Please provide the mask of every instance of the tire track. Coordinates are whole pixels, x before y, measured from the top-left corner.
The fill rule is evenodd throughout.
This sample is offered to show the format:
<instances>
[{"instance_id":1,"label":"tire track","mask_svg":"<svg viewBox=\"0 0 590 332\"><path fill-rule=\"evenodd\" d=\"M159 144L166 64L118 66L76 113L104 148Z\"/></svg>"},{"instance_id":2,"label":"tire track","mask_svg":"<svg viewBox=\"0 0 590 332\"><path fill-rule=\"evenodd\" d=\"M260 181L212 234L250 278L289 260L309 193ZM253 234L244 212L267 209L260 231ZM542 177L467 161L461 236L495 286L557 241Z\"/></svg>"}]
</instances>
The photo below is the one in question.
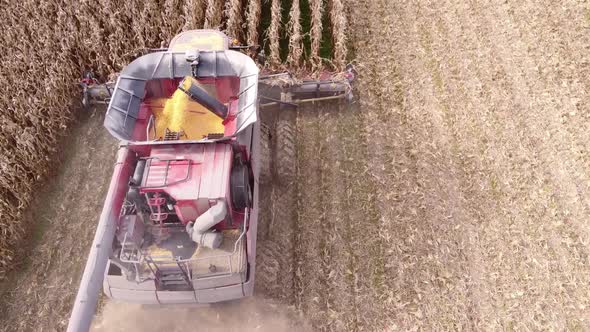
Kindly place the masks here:
<instances>
[{"instance_id":1,"label":"tire track","mask_svg":"<svg viewBox=\"0 0 590 332\"><path fill-rule=\"evenodd\" d=\"M296 255L297 259L296 282L297 295L295 303L298 309L303 310L316 327L323 327L328 310L328 306L324 299L328 298L327 289L327 282L323 266L324 256L326 217L324 209L326 201L319 188L324 180L325 175L321 166L321 158L324 148L324 143L320 134L320 127L318 114L312 110L301 109L297 118L297 153L298 185L297 206L299 213L297 223L297 242Z\"/></svg>"}]
</instances>

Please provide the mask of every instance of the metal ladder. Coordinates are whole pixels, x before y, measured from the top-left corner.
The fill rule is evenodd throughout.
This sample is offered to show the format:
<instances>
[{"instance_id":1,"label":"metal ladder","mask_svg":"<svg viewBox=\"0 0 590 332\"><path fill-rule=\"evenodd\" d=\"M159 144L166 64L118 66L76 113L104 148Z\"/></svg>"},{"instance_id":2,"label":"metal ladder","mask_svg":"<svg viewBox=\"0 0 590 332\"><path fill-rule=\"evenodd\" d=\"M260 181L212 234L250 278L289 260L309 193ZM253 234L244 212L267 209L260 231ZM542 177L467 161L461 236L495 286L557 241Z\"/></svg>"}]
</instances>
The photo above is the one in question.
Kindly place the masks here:
<instances>
[{"instance_id":1,"label":"metal ladder","mask_svg":"<svg viewBox=\"0 0 590 332\"><path fill-rule=\"evenodd\" d=\"M150 257L145 257L145 260L149 268L154 275L156 283L164 290L178 290L182 289L187 290L194 290L189 274L189 271L186 270L181 263L175 260L176 266L163 267L159 267L156 261L155 261Z\"/></svg>"}]
</instances>

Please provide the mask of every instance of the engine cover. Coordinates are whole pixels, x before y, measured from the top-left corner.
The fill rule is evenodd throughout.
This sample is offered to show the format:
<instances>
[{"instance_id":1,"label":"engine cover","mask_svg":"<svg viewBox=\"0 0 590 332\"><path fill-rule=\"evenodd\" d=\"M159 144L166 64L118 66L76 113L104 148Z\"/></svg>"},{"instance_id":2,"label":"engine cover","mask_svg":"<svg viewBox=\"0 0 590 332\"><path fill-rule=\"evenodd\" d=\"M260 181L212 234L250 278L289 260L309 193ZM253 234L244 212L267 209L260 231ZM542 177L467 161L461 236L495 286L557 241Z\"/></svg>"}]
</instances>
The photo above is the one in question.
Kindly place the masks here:
<instances>
[{"instance_id":1,"label":"engine cover","mask_svg":"<svg viewBox=\"0 0 590 332\"><path fill-rule=\"evenodd\" d=\"M150 155L147 161L140 189L141 194L154 193L164 193L175 200L174 210L181 222L185 224L194 220L206 211L220 199L224 199L229 203L230 181L230 174L232 159L232 149L229 144L219 143L198 143L196 144L179 144L156 146L152 147Z\"/></svg>"}]
</instances>

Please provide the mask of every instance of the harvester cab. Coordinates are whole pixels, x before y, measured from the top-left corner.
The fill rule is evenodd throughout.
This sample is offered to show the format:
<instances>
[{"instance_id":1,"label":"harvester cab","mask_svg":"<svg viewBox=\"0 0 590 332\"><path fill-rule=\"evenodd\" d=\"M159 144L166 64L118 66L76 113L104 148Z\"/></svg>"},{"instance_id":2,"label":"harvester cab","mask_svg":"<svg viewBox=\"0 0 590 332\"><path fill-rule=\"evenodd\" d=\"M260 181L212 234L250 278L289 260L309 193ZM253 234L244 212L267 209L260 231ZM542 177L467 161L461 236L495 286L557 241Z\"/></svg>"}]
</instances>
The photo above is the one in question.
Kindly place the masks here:
<instances>
[{"instance_id":1,"label":"harvester cab","mask_svg":"<svg viewBox=\"0 0 590 332\"><path fill-rule=\"evenodd\" d=\"M87 77L83 83L84 101L88 104L108 103L104 125L113 136L121 141L112 179L71 316L68 331L87 331L92 321L101 287L108 297L122 301L146 304L203 304L232 300L252 295L254 288L258 202L258 184L260 173L260 132L259 109L349 96L352 69L339 81L330 80L296 81L286 74L260 76L258 67L247 54L229 48L229 39L219 31L194 30L181 33L172 40L168 49L151 52L136 59L120 72L116 83L97 84L95 78ZM264 92L264 96L259 94L259 86Z\"/></svg>"}]
</instances>

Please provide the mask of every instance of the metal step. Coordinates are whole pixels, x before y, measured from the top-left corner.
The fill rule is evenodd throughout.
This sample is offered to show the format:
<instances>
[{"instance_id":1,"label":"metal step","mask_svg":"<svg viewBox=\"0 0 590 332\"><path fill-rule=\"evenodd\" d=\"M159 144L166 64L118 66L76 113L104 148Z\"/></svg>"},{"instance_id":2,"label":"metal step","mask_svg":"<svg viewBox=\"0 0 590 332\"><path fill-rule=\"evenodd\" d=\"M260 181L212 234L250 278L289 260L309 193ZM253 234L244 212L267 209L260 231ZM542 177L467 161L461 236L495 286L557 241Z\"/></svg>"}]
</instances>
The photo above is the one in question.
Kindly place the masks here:
<instances>
[{"instance_id":1,"label":"metal step","mask_svg":"<svg viewBox=\"0 0 590 332\"><path fill-rule=\"evenodd\" d=\"M182 275L180 274L177 274L173 275L161 275L159 279L162 281L181 281L186 283Z\"/></svg>"},{"instance_id":2,"label":"metal step","mask_svg":"<svg viewBox=\"0 0 590 332\"><path fill-rule=\"evenodd\" d=\"M186 282L182 281L168 281L166 282L162 282L161 285L164 286L187 286L187 288L189 288Z\"/></svg>"},{"instance_id":3,"label":"metal step","mask_svg":"<svg viewBox=\"0 0 590 332\"><path fill-rule=\"evenodd\" d=\"M192 284L186 280L182 272L179 268L173 268L169 267L167 268L159 270L159 275L158 279L160 284L163 288L171 290L172 289L184 290L192 289Z\"/></svg>"}]
</instances>

